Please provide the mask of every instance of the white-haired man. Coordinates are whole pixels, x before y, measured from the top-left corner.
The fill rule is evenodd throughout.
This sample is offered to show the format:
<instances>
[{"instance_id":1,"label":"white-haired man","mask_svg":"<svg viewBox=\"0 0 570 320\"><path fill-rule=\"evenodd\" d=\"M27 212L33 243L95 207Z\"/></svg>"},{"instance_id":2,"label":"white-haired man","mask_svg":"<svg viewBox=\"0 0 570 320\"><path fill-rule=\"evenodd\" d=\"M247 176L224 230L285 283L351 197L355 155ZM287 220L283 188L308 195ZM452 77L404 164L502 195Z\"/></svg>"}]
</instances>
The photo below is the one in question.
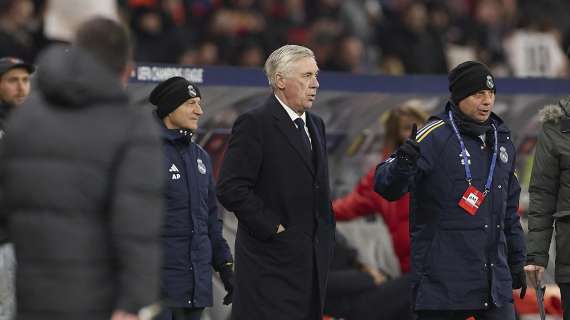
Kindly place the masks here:
<instances>
[{"instance_id":1,"label":"white-haired man","mask_svg":"<svg viewBox=\"0 0 570 320\"><path fill-rule=\"evenodd\" d=\"M305 47L287 44L273 52L266 61L265 70L273 92L264 105L240 116L235 122L221 171L218 192L219 201L237 216L239 223L236 241L236 282L232 314L234 319L309 319L314 320L322 318L326 281L334 240L334 217L331 210L324 120L307 111L312 107L319 85L317 78L318 68L313 52Z\"/></svg>"}]
</instances>

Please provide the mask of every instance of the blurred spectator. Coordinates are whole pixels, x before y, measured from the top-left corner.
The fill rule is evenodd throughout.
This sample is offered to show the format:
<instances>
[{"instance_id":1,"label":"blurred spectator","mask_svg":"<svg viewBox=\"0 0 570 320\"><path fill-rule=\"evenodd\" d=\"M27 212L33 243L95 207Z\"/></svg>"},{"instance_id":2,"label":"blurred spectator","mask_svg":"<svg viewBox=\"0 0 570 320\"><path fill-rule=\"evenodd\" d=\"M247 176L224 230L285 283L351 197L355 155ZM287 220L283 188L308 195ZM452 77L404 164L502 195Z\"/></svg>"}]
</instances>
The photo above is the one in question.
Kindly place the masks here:
<instances>
[{"instance_id":1,"label":"blurred spectator","mask_svg":"<svg viewBox=\"0 0 570 320\"><path fill-rule=\"evenodd\" d=\"M198 65L199 61L200 61L199 56L198 48L196 45L188 44L182 50L180 54L177 59L177 64L186 65Z\"/></svg>"},{"instance_id":2,"label":"blurred spectator","mask_svg":"<svg viewBox=\"0 0 570 320\"><path fill-rule=\"evenodd\" d=\"M511 31L512 25L508 25L508 21L505 19L503 7L499 0L481 0L476 3L474 10L474 23L471 32L476 41L475 50L477 53L476 60L483 62L497 74L506 75L505 60L505 56L503 44L503 38Z\"/></svg>"},{"instance_id":3,"label":"blurred spectator","mask_svg":"<svg viewBox=\"0 0 570 320\"><path fill-rule=\"evenodd\" d=\"M285 43L305 44L307 42L309 18L305 8L305 0L267 0L262 2L264 15L269 23L266 25L262 43L268 52L279 47Z\"/></svg>"},{"instance_id":4,"label":"blurred spectator","mask_svg":"<svg viewBox=\"0 0 570 320\"><path fill-rule=\"evenodd\" d=\"M46 38L53 41L66 42L70 42L79 26L84 22L95 16L100 17L106 17L115 21L119 20L117 0L84 0L80 1L74 0L49 0L48 4L46 7L44 27Z\"/></svg>"},{"instance_id":5,"label":"blurred spectator","mask_svg":"<svg viewBox=\"0 0 570 320\"><path fill-rule=\"evenodd\" d=\"M325 304L325 314L348 320L409 320L414 319L412 312L410 297L411 283L409 276L394 279L390 279L380 270L376 270L362 263L357 257L357 252L338 231L337 233L334 254L329 275Z\"/></svg>"},{"instance_id":6,"label":"blurred spectator","mask_svg":"<svg viewBox=\"0 0 570 320\"><path fill-rule=\"evenodd\" d=\"M447 72L447 59L445 53L444 43L440 37L431 27L429 23L426 5L419 1L415 1L408 5L400 15L400 19L392 20L380 33L379 37L379 42L382 49L383 59L387 59L384 63L388 62L400 64L402 69L405 73L424 74L439 74ZM391 66L385 66L384 69L391 69Z\"/></svg>"},{"instance_id":7,"label":"blurred spectator","mask_svg":"<svg viewBox=\"0 0 570 320\"><path fill-rule=\"evenodd\" d=\"M376 166L374 166L361 179L353 191L344 197L334 200L333 205L333 210L338 221L349 220L362 216L377 214L382 216L390 232L395 252L399 260L402 273L408 273L410 265L409 212L409 198L408 194L396 201L388 201L376 193L373 189ZM382 159L386 158L393 152L410 136L413 123L421 127L427 119L427 115L421 110L414 100L390 111L384 124L386 131L382 153Z\"/></svg>"},{"instance_id":8,"label":"blurred spectator","mask_svg":"<svg viewBox=\"0 0 570 320\"><path fill-rule=\"evenodd\" d=\"M45 11L45 20L42 8L48 0L0 0L0 40L5 38L10 41L0 41L0 54L27 57L26 61L33 61L36 52L45 46L43 28L49 41L66 41L77 25L87 17L97 14L117 19L119 5L121 17L130 21L136 43L135 59L140 62L202 64L257 65L259 52L264 55L286 43L304 45L313 49L323 70L329 69L356 72L399 74L439 74L465 60L480 60L486 62L499 76L517 75L524 53L519 50L522 44L537 43L541 47L548 47L549 54L541 54L540 68L553 66L557 71L547 75L560 76L566 72L557 54L552 54L551 36L563 47L570 45L570 20L565 15L570 9L570 2L559 0L401 0L153 0L51 0ZM363 46L358 69L333 58L332 52L346 36L358 38ZM540 29L540 37L535 37L533 29L530 41L525 37L528 30L512 32L521 14L527 16L530 23L549 20L548 30ZM20 8L16 14L4 14L13 3ZM253 37L257 45L249 43ZM543 32L551 34L545 38Z\"/></svg>"},{"instance_id":9,"label":"blurred spectator","mask_svg":"<svg viewBox=\"0 0 570 320\"><path fill-rule=\"evenodd\" d=\"M183 46L184 40L183 36L174 24L171 17L166 13L157 7L140 6L133 10L131 17L131 27L134 33L135 47L135 51L134 56L136 61L145 62L153 62L176 63L183 51Z\"/></svg>"},{"instance_id":10,"label":"blurred spectator","mask_svg":"<svg viewBox=\"0 0 570 320\"><path fill-rule=\"evenodd\" d=\"M158 300L160 255L159 235L162 213L162 166L161 147L156 123L147 111L131 109L124 88L130 72L131 48L126 30L116 22L105 18L97 18L80 25L73 46L53 46L39 58L37 81L38 94L31 95L25 108L16 109L10 119L3 143L3 160L0 164L0 185L2 197L1 226L8 227L18 263L16 286L18 317L22 319L85 319L138 320L137 311Z\"/></svg>"},{"instance_id":11,"label":"blurred spectator","mask_svg":"<svg viewBox=\"0 0 570 320\"><path fill-rule=\"evenodd\" d=\"M210 41L206 41L201 43L198 51L198 64L203 65L214 65L219 64L220 58L220 51L218 45L214 42Z\"/></svg>"},{"instance_id":12,"label":"blurred spectator","mask_svg":"<svg viewBox=\"0 0 570 320\"><path fill-rule=\"evenodd\" d=\"M0 57L7 56L11 56L18 57L26 61L33 61L35 51L32 34L28 28L33 16L34 8L34 3L30 0L0 0Z\"/></svg>"},{"instance_id":13,"label":"blurred spectator","mask_svg":"<svg viewBox=\"0 0 570 320\"><path fill-rule=\"evenodd\" d=\"M252 40L242 42L238 47L236 51L235 57L232 64L240 66L249 67L259 67L264 65L265 59L265 54L260 42L255 39L250 39Z\"/></svg>"},{"instance_id":14,"label":"blurred spectator","mask_svg":"<svg viewBox=\"0 0 570 320\"><path fill-rule=\"evenodd\" d=\"M215 12L212 17L210 33L218 38L230 40L236 36L259 35L266 26L266 22L264 18L261 14L259 5L256 0L225 0L226 5Z\"/></svg>"},{"instance_id":15,"label":"blurred spectator","mask_svg":"<svg viewBox=\"0 0 570 320\"><path fill-rule=\"evenodd\" d=\"M358 38L354 36L345 36L338 40L335 53L329 66L325 66L326 70L342 71L356 73L361 73L365 71L364 62L365 49L362 41Z\"/></svg>"},{"instance_id":16,"label":"blurred spectator","mask_svg":"<svg viewBox=\"0 0 570 320\"><path fill-rule=\"evenodd\" d=\"M35 66L26 63L19 59L10 57L0 58L0 140L4 135L5 123L13 108L23 103L30 93L30 76L35 70ZM12 320L15 314L15 292L14 288L15 274L15 260L13 248L3 223L0 223L0 320Z\"/></svg>"},{"instance_id":17,"label":"blurred spectator","mask_svg":"<svg viewBox=\"0 0 570 320\"><path fill-rule=\"evenodd\" d=\"M512 69L513 75L517 77L560 77L567 74L567 58L562 48L562 42L561 35L553 25L550 18L540 14L536 17L530 17L535 13L522 12L517 30L505 40L505 47L507 54L507 59Z\"/></svg>"}]
</instances>

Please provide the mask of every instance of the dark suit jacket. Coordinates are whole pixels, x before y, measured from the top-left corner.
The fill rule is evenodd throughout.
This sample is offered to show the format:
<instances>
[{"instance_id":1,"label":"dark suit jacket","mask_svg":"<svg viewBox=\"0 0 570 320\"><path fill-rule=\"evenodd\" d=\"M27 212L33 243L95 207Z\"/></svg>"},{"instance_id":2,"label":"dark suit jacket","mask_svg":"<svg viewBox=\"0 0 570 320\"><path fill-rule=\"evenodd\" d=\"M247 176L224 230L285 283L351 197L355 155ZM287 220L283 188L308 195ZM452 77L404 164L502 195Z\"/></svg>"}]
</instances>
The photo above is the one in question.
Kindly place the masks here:
<instances>
[{"instance_id":1,"label":"dark suit jacket","mask_svg":"<svg viewBox=\"0 0 570 320\"><path fill-rule=\"evenodd\" d=\"M313 159L304 151L303 141L291 119L273 94L263 106L243 114L236 120L222 166L218 188L218 198L227 209L235 213L239 221L235 252L236 272L236 286L232 311L234 319L316 319L322 314L326 285L326 281L334 243L334 216L331 209L324 123L319 117L307 112L307 122L313 146ZM276 234L279 223L285 227L286 231Z\"/></svg>"}]
</instances>

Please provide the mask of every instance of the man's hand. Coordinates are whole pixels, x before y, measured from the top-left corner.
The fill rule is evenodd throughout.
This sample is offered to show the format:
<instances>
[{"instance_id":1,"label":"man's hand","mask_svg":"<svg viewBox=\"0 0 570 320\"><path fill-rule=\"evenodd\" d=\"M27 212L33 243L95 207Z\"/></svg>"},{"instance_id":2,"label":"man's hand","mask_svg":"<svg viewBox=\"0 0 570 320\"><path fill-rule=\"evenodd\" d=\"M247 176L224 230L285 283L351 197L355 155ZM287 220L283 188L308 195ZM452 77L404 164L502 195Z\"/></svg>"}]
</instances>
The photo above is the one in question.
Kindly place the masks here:
<instances>
[{"instance_id":1,"label":"man's hand","mask_svg":"<svg viewBox=\"0 0 570 320\"><path fill-rule=\"evenodd\" d=\"M131 314L121 310L116 310L112 315L111 320L139 320L139 318L137 315Z\"/></svg>"},{"instance_id":2,"label":"man's hand","mask_svg":"<svg viewBox=\"0 0 570 320\"><path fill-rule=\"evenodd\" d=\"M369 274L373 279L375 285L379 285L385 282L386 282L387 279L385 275L379 271L366 265L362 265L362 271Z\"/></svg>"},{"instance_id":3,"label":"man's hand","mask_svg":"<svg viewBox=\"0 0 570 320\"><path fill-rule=\"evenodd\" d=\"M283 226L284 225L279 224L278 226L277 233L278 234L286 230Z\"/></svg>"},{"instance_id":4,"label":"man's hand","mask_svg":"<svg viewBox=\"0 0 570 320\"><path fill-rule=\"evenodd\" d=\"M528 277L530 284L533 288L537 288L537 284L538 282L542 282L545 270L545 267L536 265L527 265L523 268L525 272Z\"/></svg>"},{"instance_id":5,"label":"man's hand","mask_svg":"<svg viewBox=\"0 0 570 320\"><path fill-rule=\"evenodd\" d=\"M396 155L398 166L402 168L410 168L415 166L417 161L420 156L420 150L418 142L416 141L417 131L417 126L414 122L412 129L411 136L400 146L396 152Z\"/></svg>"}]
</instances>

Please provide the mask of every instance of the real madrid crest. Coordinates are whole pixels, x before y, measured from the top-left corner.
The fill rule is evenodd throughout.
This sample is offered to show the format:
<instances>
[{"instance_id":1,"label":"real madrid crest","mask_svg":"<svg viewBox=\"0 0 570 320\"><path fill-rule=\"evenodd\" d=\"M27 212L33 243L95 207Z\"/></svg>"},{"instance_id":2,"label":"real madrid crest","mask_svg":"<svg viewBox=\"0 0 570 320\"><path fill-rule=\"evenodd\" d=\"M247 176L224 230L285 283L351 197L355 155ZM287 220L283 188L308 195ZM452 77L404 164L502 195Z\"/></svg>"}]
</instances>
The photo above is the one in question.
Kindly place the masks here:
<instances>
[{"instance_id":1,"label":"real madrid crest","mask_svg":"<svg viewBox=\"0 0 570 320\"><path fill-rule=\"evenodd\" d=\"M206 174L206 167L202 160L203 159L198 158L197 161L197 165L198 171L202 174Z\"/></svg>"},{"instance_id":2,"label":"real madrid crest","mask_svg":"<svg viewBox=\"0 0 570 320\"><path fill-rule=\"evenodd\" d=\"M494 84L493 79L491 75L487 75L486 80L486 84L489 89L493 89L495 85Z\"/></svg>"},{"instance_id":3,"label":"real madrid crest","mask_svg":"<svg viewBox=\"0 0 570 320\"><path fill-rule=\"evenodd\" d=\"M509 157L505 147L503 146L502 146L499 148L500 152L499 156L501 161L506 164L508 161Z\"/></svg>"},{"instance_id":4,"label":"real madrid crest","mask_svg":"<svg viewBox=\"0 0 570 320\"><path fill-rule=\"evenodd\" d=\"M193 86L193 85L189 84L191 85L188 85L188 90L189 96L193 98L197 96L197 94L196 90Z\"/></svg>"},{"instance_id":5,"label":"real madrid crest","mask_svg":"<svg viewBox=\"0 0 570 320\"><path fill-rule=\"evenodd\" d=\"M465 151L467 159L469 165L471 165L470 154L466 149ZM462 151L459 155L461 165L462 165L466 164L464 162L463 153Z\"/></svg>"}]
</instances>

